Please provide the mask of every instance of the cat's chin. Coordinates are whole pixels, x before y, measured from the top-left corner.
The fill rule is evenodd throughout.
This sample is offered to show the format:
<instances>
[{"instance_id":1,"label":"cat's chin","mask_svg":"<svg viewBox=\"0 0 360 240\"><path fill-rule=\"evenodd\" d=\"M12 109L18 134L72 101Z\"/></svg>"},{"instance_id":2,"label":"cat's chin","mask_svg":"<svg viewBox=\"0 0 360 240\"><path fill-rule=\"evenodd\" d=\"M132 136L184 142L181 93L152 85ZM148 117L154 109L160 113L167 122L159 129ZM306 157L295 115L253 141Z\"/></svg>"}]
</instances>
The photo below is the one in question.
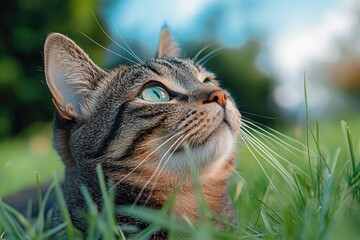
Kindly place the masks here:
<instances>
[{"instance_id":1,"label":"cat's chin","mask_svg":"<svg viewBox=\"0 0 360 240\"><path fill-rule=\"evenodd\" d=\"M165 164L165 168L170 171L177 174L181 174L185 172L189 172L192 163L198 169L204 169L211 165L220 165L226 161L232 153L236 142L236 138L232 133L229 126L227 122L222 122L215 131L211 133L205 141L199 144L194 144L190 146L185 143L177 150Z\"/></svg>"}]
</instances>

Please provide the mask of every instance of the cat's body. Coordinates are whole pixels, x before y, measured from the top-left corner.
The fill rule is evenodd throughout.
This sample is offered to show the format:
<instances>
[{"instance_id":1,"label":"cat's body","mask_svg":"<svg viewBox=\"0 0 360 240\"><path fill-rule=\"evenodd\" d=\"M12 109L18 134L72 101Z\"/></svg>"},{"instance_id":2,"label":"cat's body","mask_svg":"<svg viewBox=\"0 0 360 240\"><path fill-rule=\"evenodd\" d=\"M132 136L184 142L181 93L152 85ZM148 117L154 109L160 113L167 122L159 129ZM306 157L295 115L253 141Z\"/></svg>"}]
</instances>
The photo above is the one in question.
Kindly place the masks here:
<instances>
[{"instance_id":1,"label":"cat's body","mask_svg":"<svg viewBox=\"0 0 360 240\"><path fill-rule=\"evenodd\" d=\"M235 164L235 153L237 137L240 127L240 114L228 93L220 88L213 75L191 60L178 58L178 50L167 30L164 28L160 41L157 58L131 65L121 65L108 73L98 68L74 42L60 34L49 34L45 44L45 65L46 79L57 111L54 120L54 145L65 165L65 177L63 188L65 199L75 226L85 233L87 227L79 210L86 208L82 195L79 189L82 185L87 187L95 202L100 204L101 196L96 173L96 164L101 164L105 178L116 184L115 204L120 205L141 205L159 210L178 186L179 188L173 208L177 215L186 217L193 221L197 220L197 206L193 182L190 172L191 165L195 167L207 203L213 211L232 221L234 217L231 201L228 194L228 182ZM116 220L121 224L132 224L144 229L145 224L135 219L118 215ZM163 232L156 237L166 237ZM185 145L190 147L186 152Z\"/></svg>"}]
</instances>

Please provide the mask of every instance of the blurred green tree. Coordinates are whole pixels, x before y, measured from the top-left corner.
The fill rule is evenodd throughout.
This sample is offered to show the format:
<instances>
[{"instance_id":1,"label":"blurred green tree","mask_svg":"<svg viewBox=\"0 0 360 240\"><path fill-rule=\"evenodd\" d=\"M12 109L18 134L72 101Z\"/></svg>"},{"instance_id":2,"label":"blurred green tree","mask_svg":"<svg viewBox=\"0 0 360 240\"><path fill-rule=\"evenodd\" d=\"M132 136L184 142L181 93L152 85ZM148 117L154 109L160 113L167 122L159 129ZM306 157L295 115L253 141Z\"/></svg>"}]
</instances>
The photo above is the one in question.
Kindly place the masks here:
<instances>
[{"instance_id":1,"label":"blurred green tree","mask_svg":"<svg viewBox=\"0 0 360 240\"><path fill-rule=\"evenodd\" d=\"M52 115L50 98L46 87L43 69L43 59L42 54L44 41L48 33L54 31L68 35L84 48L96 62L101 64L103 59L103 50L99 48L94 48L94 44L78 32L80 31L85 33L90 37L101 44L106 40L96 22L92 12L97 15L98 4L96 0L83 1L81 0L50 0L46 1L36 0L14 0L12 1L3 1L0 10L0 111L0 137L16 134L33 122L50 120Z\"/></svg>"}]
</instances>

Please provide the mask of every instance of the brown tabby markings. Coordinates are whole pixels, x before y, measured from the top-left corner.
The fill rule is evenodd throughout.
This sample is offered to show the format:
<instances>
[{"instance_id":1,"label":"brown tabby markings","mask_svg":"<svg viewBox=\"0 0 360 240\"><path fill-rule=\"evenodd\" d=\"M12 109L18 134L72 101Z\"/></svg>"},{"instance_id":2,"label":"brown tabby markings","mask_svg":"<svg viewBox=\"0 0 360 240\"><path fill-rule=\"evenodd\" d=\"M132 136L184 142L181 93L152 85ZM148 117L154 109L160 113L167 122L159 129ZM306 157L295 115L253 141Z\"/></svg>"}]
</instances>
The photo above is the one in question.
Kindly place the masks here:
<instances>
[{"instance_id":1,"label":"brown tabby markings","mask_svg":"<svg viewBox=\"0 0 360 240\"><path fill-rule=\"evenodd\" d=\"M193 221L197 220L197 206L193 183L190 174L190 161L192 161L199 176L200 184L207 203L213 211L233 221L234 215L227 190L228 184L235 162L236 141L240 128L240 114L229 94L219 87L214 75L191 60L178 58L179 50L174 43L167 29L163 29L160 41L157 58L132 65L122 65L107 73L95 65L83 51L71 40L60 34L54 33L49 35L45 44L45 70L46 78L56 110L54 121L54 145L65 165L65 178L63 190L74 226L85 232L87 227L78 210L85 207L83 198L79 191L80 186L85 185L96 202L101 206L101 197L95 170L97 163L102 165L105 178L114 182L116 189L116 204L121 205L137 204L157 209L162 207L176 187L180 187L173 209L177 215L186 217ZM166 89L171 99L166 102L150 102L139 97L149 83L158 84ZM144 223L125 216L117 215L118 224L132 224L144 229ZM185 150L185 144L189 146L191 151L191 160Z\"/></svg>"}]
</instances>

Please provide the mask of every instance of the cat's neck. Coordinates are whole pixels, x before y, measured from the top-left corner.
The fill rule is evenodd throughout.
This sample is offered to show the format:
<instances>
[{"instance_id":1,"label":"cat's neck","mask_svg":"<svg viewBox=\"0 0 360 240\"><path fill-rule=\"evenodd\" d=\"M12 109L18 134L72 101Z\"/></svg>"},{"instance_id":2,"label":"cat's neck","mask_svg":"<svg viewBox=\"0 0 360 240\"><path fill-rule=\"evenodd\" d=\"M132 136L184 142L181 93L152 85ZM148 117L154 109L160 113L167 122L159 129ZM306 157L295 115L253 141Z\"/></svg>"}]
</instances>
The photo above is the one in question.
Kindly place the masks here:
<instances>
[{"instance_id":1,"label":"cat's neck","mask_svg":"<svg viewBox=\"0 0 360 240\"><path fill-rule=\"evenodd\" d=\"M232 205L231 201L229 201L228 188L229 179L231 176L235 161L232 157L223 164L216 169L212 169L208 174L200 175L199 180L200 185L198 190L195 188L192 180L183 186L179 192L176 196L175 206L174 209L177 215L184 216L188 218L193 221L198 218L199 205L199 201L205 200L209 208L215 213L222 215L226 215L228 214L223 211ZM197 191L202 195L198 196ZM228 217L230 216L223 216Z\"/></svg>"}]
</instances>

